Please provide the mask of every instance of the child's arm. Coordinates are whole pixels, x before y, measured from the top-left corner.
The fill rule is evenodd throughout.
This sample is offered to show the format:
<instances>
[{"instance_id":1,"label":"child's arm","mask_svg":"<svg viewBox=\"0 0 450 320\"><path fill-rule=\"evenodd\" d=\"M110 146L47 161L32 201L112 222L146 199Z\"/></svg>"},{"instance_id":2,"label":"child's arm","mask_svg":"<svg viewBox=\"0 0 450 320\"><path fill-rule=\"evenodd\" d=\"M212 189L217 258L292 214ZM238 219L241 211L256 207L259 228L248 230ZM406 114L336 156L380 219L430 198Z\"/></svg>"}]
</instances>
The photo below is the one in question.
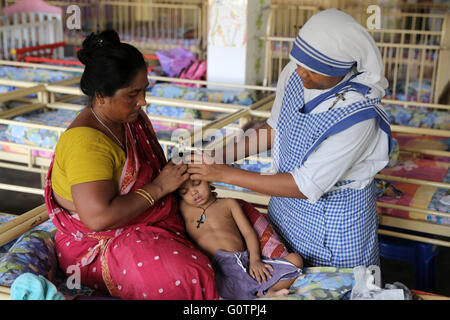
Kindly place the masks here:
<instances>
[{"instance_id":1,"label":"child's arm","mask_svg":"<svg viewBox=\"0 0 450 320\"><path fill-rule=\"evenodd\" d=\"M233 218L245 241L249 255L250 260L248 273L255 279L260 283L263 281L267 281L271 276L269 269L273 272L273 268L270 264L266 264L261 261L261 258L259 240L256 232L243 211L241 207L237 201L233 199L228 199Z\"/></svg>"}]
</instances>

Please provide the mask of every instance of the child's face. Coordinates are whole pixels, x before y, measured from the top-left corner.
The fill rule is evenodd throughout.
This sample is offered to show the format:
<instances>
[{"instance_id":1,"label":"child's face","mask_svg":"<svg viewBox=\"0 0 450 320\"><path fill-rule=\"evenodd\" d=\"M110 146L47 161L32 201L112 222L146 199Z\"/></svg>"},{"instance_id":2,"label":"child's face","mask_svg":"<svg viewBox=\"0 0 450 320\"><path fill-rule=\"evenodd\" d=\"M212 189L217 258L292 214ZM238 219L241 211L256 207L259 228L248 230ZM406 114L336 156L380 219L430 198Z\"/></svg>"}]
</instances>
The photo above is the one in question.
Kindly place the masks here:
<instances>
[{"instance_id":1,"label":"child's face","mask_svg":"<svg viewBox=\"0 0 450 320\"><path fill-rule=\"evenodd\" d=\"M188 179L178 190L178 193L187 204L194 206L200 206L208 202L212 195L211 189L208 182L199 180L192 180Z\"/></svg>"}]
</instances>

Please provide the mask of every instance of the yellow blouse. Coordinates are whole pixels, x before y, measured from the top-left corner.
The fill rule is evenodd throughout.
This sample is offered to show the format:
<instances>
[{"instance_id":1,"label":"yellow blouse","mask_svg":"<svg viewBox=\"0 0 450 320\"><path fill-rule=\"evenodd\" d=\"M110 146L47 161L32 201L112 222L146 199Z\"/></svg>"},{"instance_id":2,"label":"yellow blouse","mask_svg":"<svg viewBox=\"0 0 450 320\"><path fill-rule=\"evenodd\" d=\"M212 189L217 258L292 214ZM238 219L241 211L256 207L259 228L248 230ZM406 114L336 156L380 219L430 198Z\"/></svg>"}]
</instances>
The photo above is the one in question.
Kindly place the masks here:
<instances>
[{"instance_id":1,"label":"yellow blouse","mask_svg":"<svg viewBox=\"0 0 450 320\"><path fill-rule=\"evenodd\" d=\"M117 144L99 130L87 127L76 127L68 130L63 133L60 138L55 149L55 158L51 177L53 190L59 195L68 200L73 201L71 193L71 186L81 183L102 180L113 180L118 185L126 159L126 154Z\"/></svg>"}]
</instances>

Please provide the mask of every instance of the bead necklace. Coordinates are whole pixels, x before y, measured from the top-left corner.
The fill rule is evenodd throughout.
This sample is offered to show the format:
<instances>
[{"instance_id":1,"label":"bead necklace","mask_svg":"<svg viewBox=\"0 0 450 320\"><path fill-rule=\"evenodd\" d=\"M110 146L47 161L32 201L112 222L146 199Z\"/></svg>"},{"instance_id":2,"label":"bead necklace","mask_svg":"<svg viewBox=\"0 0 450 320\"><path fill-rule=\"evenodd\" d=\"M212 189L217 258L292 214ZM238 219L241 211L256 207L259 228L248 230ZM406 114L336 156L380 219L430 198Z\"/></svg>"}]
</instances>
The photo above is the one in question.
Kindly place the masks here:
<instances>
[{"instance_id":1,"label":"bead necklace","mask_svg":"<svg viewBox=\"0 0 450 320\"><path fill-rule=\"evenodd\" d=\"M124 146L118 138L110 128L104 123L103 123L94 111L92 107L91 106L91 110L94 116L99 123L107 129L110 134L111 134L122 149L125 149Z\"/></svg>"}]
</instances>

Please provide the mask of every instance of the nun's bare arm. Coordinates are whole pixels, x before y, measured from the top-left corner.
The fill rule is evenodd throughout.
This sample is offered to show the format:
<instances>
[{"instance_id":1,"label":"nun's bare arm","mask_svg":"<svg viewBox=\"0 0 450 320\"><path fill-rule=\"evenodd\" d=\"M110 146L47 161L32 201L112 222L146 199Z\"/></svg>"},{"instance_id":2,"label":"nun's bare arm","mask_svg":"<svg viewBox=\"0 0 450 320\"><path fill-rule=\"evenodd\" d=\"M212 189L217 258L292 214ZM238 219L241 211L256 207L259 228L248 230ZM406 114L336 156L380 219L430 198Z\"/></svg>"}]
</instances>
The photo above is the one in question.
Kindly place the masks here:
<instances>
[{"instance_id":1,"label":"nun's bare arm","mask_svg":"<svg viewBox=\"0 0 450 320\"><path fill-rule=\"evenodd\" d=\"M307 198L300 191L293 177L290 173L262 174L261 173L248 171L222 164L188 164L188 171L191 180L202 180L212 182L220 182L238 186L249 189L253 191L272 196L296 198Z\"/></svg>"}]
</instances>

